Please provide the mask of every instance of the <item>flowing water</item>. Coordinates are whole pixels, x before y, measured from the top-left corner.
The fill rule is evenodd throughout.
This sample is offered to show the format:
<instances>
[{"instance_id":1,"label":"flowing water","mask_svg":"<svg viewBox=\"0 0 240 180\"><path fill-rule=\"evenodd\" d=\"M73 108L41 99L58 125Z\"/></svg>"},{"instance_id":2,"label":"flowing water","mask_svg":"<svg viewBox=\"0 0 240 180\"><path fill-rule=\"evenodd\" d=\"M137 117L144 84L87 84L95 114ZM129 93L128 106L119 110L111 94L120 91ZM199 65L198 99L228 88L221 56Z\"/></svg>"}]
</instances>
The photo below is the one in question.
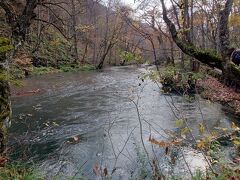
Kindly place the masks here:
<instances>
[{"instance_id":1,"label":"flowing water","mask_svg":"<svg viewBox=\"0 0 240 180\"><path fill-rule=\"evenodd\" d=\"M110 67L101 72L85 72L58 74L52 74L31 78L24 80L24 87L18 88L14 88L12 101L13 109L13 120L10 132L10 144L13 149L13 157L22 159L28 162L33 162L39 170L45 173L49 179L56 175L63 178L68 177L86 177L94 180L102 169L107 168L109 175L114 168L113 179L126 179L132 175L139 174L143 176L146 170L148 158L144 152L141 140L141 135L150 158L152 159L153 155L160 157L163 150L157 146L153 148L148 140L150 135L158 140L167 140L166 130L175 131L179 130L175 127L176 117L172 111L187 118L187 122L192 129L193 134L198 134L199 123L203 123L207 126L209 130L213 130L217 127L230 127L232 118L226 115L221 105L201 99L190 102L181 96L174 95L170 96L162 93L157 85L149 80L143 81L138 77L147 70L131 67ZM159 166L167 171L170 171L167 164L168 159L163 158L159 158ZM139 117L142 123L142 133L140 133ZM37 93L29 94L29 91L40 91ZM135 103L138 101L137 107L132 101L133 98Z\"/></svg>"}]
</instances>

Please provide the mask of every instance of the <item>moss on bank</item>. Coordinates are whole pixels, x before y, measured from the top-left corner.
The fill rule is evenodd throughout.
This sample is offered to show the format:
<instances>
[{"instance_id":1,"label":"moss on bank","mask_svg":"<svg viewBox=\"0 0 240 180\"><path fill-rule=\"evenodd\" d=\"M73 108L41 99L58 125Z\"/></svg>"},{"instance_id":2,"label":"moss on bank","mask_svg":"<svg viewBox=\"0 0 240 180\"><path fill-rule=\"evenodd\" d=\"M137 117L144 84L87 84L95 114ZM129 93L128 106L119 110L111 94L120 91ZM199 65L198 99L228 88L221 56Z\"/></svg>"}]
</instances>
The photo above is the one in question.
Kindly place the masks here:
<instances>
[{"instance_id":1,"label":"moss on bank","mask_svg":"<svg viewBox=\"0 0 240 180\"><path fill-rule=\"evenodd\" d=\"M203 98L208 99L215 102L219 102L223 105L230 108L232 113L237 114L235 115L240 116L240 93L235 91L235 89L227 86L223 84L216 78L212 76L213 74L209 75L209 71L203 67L198 73L185 70L183 70L180 66L168 66L161 70L160 75L161 82L163 86L163 90L166 92L178 93L183 94L200 93Z\"/></svg>"},{"instance_id":2,"label":"moss on bank","mask_svg":"<svg viewBox=\"0 0 240 180\"><path fill-rule=\"evenodd\" d=\"M95 66L87 64L85 64L80 66L76 65L63 65L58 68L48 67L34 67L32 72L30 73L33 75L40 75L54 73L66 72L70 72L87 71L92 71L96 69Z\"/></svg>"}]
</instances>

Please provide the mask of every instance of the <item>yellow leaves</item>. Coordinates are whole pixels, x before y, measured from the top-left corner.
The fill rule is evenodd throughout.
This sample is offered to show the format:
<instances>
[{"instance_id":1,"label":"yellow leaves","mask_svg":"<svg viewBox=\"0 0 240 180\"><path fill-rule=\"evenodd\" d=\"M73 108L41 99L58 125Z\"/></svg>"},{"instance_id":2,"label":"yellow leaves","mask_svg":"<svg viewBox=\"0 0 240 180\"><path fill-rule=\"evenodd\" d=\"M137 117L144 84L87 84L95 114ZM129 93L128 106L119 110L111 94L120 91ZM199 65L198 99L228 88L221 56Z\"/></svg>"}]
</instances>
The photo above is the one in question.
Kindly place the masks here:
<instances>
[{"instance_id":1,"label":"yellow leaves","mask_svg":"<svg viewBox=\"0 0 240 180\"><path fill-rule=\"evenodd\" d=\"M197 144L196 144L199 149L207 149L210 145L213 138L214 140L214 136L210 135L207 136L200 140L197 140Z\"/></svg>"},{"instance_id":2,"label":"yellow leaves","mask_svg":"<svg viewBox=\"0 0 240 180\"><path fill-rule=\"evenodd\" d=\"M216 127L215 128L216 130L221 131L224 133L227 133L228 129L229 128Z\"/></svg>"},{"instance_id":3,"label":"yellow leaves","mask_svg":"<svg viewBox=\"0 0 240 180\"><path fill-rule=\"evenodd\" d=\"M240 130L240 128L233 122L232 121L232 126L231 126L233 130L237 131Z\"/></svg>"},{"instance_id":4,"label":"yellow leaves","mask_svg":"<svg viewBox=\"0 0 240 180\"><path fill-rule=\"evenodd\" d=\"M204 149L206 146L204 141L202 140L198 140L197 143L197 147L200 149Z\"/></svg>"},{"instance_id":5,"label":"yellow leaves","mask_svg":"<svg viewBox=\"0 0 240 180\"><path fill-rule=\"evenodd\" d=\"M199 140L197 142L197 148L202 149L208 148L206 147L208 146L210 141L209 140L208 138L203 138L205 139Z\"/></svg>"},{"instance_id":6,"label":"yellow leaves","mask_svg":"<svg viewBox=\"0 0 240 180\"><path fill-rule=\"evenodd\" d=\"M240 24L240 15L235 14L231 16L230 15L230 19L229 22L230 20L229 25L232 26L239 26Z\"/></svg>"},{"instance_id":7,"label":"yellow leaves","mask_svg":"<svg viewBox=\"0 0 240 180\"><path fill-rule=\"evenodd\" d=\"M239 138L235 138L237 139L233 140L234 145L239 146L240 146L240 139Z\"/></svg>"},{"instance_id":8,"label":"yellow leaves","mask_svg":"<svg viewBox=\"0 0 240 180\"><path fill-rule=\"evenodd\" d=\"M239 148L240 146L240 137L238 137L235 135L234 134L231 138L234 145L238 146ZM240 131L240 129L233 121L232 123L232 129L235 131Z\"/></svg>"},{"instance_id":9,"label":"yellow leaves","mask_svg":"<svg viewBox=\"0 0 240 180\"><path fill-rule=\"evenodd\" d=\"M202 135L205 131L205 128L203 124L201 124L203 123L199 124L199 131Z\"/></svg>"},{"instance_id":10,"label":"yellow leaves","mask_svg":"<svg viewBox=\"0 0 240 180\"><path fill-rule=\"evenodd\" d=\"M219 132L215 131L211 131L211 135L214 137L215 137L219 136Z\"/></svg>"},{"instance_id":11,"label":"yellow leaves","mask_svg":"<svg viewBox=\"0 0 240 180\"><path fill-rule=\"evenodd\" d=\"M234 5L237 6L235 7L240 6L240 0L234 0Z\"/></svg>"},{"instance_id":12,"label":"yellow leaves","mask_svg":"<svg viewBox=\"0 0 240 180\"><path fill-rule=\"evenodd\" d=\"M191 132L191 129L186 127L182 129L181 130L181 134L182 136L187 134L187 133Z\"/></svg>"},{"instance_id":13,"label":"yellow leaves","mask_svg":"<svg viewBox=\"0 0 240 180\"><path fill-rule=\"evenodd\" d=\"M180 127L183 126L184 122L182 119L178 119L178 121L177 119L175 123L176 127Z\"/></svg>"},{"instance_id":14,"label":"yellow leaves","mask_svg":"<svg viewBox=\"0 0 240 180\"><path fill-rule=\"evenodd\" d=\"M183 126L185 122L184 121L183 119L178 119L178 120L176 120L175 125L176 125L176 127L180 128L180 127L183 127L182 129L180 130L180 133L182 138L186 138L186 134L190 133L193 130L187 127L183 127Z\"/></svg>"},{"instance_id":15,"label":"yellow leaves","mask_svg":"<svg viewBox=\"0 0 240 180\"><path fill-rule=\"evenodd\" d=\"M55 40L51 41L50 40L50 44L54 46L59 46L57 45L61 44L61 42L60 38L56 38Z\"/></svg>"}]
</instances>

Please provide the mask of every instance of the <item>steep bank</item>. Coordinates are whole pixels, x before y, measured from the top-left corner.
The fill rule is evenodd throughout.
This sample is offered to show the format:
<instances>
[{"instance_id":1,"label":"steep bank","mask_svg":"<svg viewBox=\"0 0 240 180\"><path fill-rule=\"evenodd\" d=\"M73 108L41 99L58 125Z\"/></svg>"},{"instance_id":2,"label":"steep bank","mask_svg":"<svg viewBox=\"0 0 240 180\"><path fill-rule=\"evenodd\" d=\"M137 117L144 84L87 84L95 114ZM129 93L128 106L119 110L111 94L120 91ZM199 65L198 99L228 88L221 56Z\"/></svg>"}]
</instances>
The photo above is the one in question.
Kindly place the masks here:
<instances>
[{"instance_id":1,"label":"steep bank","mask_svg":"<svg viewBox=\"0 0 240 180\"><path fill-rule=\"evenodd\" d=\"M215 102L219 102L225 106L229 107L228 109L232 111L235 115L240 116L240 94L238 90L238 92L233 88L228 87L220 82L216 78L209 76L205 78L198 81L197 82L196 86L203 89L202 96L203 97L210 100Z\"/></svg>"}]
</instances>

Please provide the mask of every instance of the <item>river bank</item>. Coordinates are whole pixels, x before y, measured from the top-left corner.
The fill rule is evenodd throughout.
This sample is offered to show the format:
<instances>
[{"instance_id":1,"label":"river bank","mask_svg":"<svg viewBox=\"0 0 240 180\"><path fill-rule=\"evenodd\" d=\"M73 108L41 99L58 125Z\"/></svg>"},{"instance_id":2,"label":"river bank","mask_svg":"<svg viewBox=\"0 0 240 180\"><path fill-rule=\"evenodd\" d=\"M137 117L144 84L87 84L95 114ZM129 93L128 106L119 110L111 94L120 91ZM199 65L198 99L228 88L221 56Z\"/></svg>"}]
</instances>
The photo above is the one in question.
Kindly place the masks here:
<instances>
[{"instance_id":1,"label":"river bank","mask_svg":"<svg viewBox=\"0 0 240 180\"><path fill-rule=\"evenodd\" d=\"M213 102L218 102L222 104L228 112L240 118L240 93L238 89L238 91L233 87L229 87L220 82L217 78L212 76L212 74L209 74L207 70L203 67L197 72L193 72L189 70L185 69L184 70L178 65L174 65L176 66L171 66L163 67L160 72L160 81L163 85L163 90L166 92L172 92L177 94L188 95L200 94L202 98L209 100Z\"/></svg>"},{"instance_id":2,"label":"river bank","mask_svg":"<svg viewBox=\"0 0 240 180\"><path fill-rule=\"evenodd\" d=\"M40 75L52 73L69 72L85 71L89 71L96 70L95 66L94 66L90 64L84 64L82 65L63 65L57 68L51 67L34 67L31 73L29 74L34 75Z\"/></svg>"},{"instance_id":3,"label":"river bank","mask_svg":"<svg viewBox=\"0 0 240 180\"><path fill-rule=\"evenodd\" d=\"M203 90L201 94L203 98L205 98L212 101L219 102L225 106L226 106L227 110L232 113L239 117L240 117L240 92L237 92L234 88L228 87L220 82L218 79L211 76L209 76L203 79L199 80L198 79L196 86L201 89Z\"/></svg>"}]
</instances>

